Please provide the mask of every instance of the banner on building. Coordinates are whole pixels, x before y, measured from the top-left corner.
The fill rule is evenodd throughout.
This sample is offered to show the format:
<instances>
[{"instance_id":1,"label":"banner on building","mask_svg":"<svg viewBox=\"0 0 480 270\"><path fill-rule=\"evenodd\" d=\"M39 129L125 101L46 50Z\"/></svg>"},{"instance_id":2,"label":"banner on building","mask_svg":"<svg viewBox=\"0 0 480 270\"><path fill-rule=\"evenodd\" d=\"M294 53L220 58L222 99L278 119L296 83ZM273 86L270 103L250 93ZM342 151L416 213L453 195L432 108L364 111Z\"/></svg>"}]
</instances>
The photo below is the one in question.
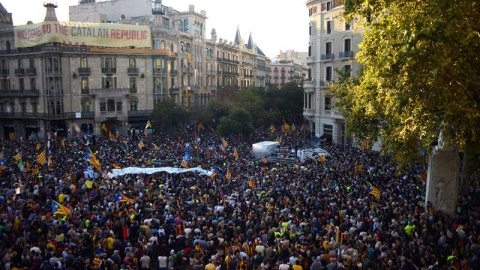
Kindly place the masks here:
<instances>
[{"instance_id":1,"label":"banner on building","mask_svg":"<svg viewBox=\"0 0 480 270\"><path fill-rule=\"evenodd\" d=\"M122 47L151 48L151 35L149 26L139 25L132 25L109 23L92 23L70 22L58 22L48 21L42 23L18 26L14 27L15 39L15 45L17 48L30 47L52 42L57 42L72 45L100 46L111 47Z\"/></svg>"}]
</instances>

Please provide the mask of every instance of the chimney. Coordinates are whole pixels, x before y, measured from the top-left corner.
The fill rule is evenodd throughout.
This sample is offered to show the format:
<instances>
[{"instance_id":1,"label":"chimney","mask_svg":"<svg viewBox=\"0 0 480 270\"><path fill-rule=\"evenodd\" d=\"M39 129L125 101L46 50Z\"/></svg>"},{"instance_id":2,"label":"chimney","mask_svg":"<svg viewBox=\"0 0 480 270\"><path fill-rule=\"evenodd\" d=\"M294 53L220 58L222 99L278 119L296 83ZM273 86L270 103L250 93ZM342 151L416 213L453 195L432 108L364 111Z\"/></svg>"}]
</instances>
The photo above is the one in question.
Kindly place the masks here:
<instances>
[{"instance_id":1,"label":"chimney","mask_svg":"<svg viewBox=\"0 0 480 270\"><path fill-rule=\"evenodd\" d=\"M58 21L57 17L56 16L55 8L57 8L57 4L52 0L47 0L44 2L44 6L47 9L46 14L44 21Z\"/></svg>"}]
</instances>

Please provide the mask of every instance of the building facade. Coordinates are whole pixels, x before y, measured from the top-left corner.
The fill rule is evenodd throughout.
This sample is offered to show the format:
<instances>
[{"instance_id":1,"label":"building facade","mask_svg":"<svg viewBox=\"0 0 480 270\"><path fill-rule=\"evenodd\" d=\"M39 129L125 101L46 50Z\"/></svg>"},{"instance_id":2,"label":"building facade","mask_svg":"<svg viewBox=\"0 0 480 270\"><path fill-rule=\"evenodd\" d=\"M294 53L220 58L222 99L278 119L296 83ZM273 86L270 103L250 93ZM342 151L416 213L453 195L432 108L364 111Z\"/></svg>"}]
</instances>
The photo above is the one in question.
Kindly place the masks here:
<instances>
[{"instance_id":1,"label":"building facade","mask_svg":"<svg viewBox=\"0 0 480 270\"><path fill-rule=\"evenodd\" d=\"M304 77L306 68L300 64L296 63L291 60L277 60L276 62L272 62L270 66L271 70L271 76L270 74L271 81L271 85L276 87L281 88L287 83L294 82L298 84L302 84Z\"/></svg>"},{"instance_id":2,"label":"building facade","mask_svg":"<svg viewBox=\"0 0 480 270\"><path fill-rule=\"evenodd\" d=\"M135 11L131 17L121 16L115 23L150 26L152 43L150 48L115 48L92 46L78 46L61 43L48 43L26 48L16 48L11 15L1 6L0 14L0 138L26 138L30 136L46 137L47 133L53 133L59 136L73 137L81 133L103 134L101 128L104 123L110 132L125 135L131 130L143 129L150 115L162 99L171 98L178 104L190 110L201 110L216 94L227 86L238 88L253 85L261 87L268 85L269 67L270 61L253 42L248 46L242 43L234 44L221 39L217 42L215 30L211 32L211 38L206 38L206 11L196 12L192 5L188 11L180 12L162 5L159 0L149 6L146 16L137 16L141 12ZM85 22L109 22L117 15L101 14L84 17ZM56 21L55 5L46 3L47 13L45 21ZM85 0L79 2L80 8L89 9L94 5L105 5L107 1L97 3ZM131 2L149 2L144 0L127 0ZM109 5L126 1L110 1Z\"/></svg>"},{"instance_id":3,"label":"building facade","mask_svg":"<svg viewBox=\"0 0 480 270\"><path fill-rule=\"evenodd\" d=\"M343 70L352 76L358 72L359 66L355 61L355 53L358 52L358 45L362 40L362 28L353 22L347 22L343 20L342 14L344 7L339 0L310 0L305 2L309 12L310 19L309 28L310 38L307 62L308 68L308 79L304 83L304 117L308 122L310 130L314 131L315 135L323 139L331 140L336 143L344 143L346 139L346 125L344 120L329 93L329 84L334 82L338 77L337 70Z\"/></svg>"}]
</instances>

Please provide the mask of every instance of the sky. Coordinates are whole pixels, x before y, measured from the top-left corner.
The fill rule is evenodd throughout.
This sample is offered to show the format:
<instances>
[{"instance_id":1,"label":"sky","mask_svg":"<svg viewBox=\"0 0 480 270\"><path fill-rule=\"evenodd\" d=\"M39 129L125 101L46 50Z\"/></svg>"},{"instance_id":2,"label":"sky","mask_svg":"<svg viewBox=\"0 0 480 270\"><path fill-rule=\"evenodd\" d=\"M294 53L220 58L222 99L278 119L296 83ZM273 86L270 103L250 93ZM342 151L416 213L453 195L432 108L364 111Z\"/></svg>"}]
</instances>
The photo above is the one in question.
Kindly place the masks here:
<instances>
[{"instance_id":1,"label":"sky","mask_svg":"<svg viewBox=\"0 0 480 270\"><path fill-rule=\"evenodd\" d=\"M189 5L195 5L195 11L205 10L208 18L206 22L207 38L210 38L211 29L215 27L218 37L230 41L234 40L237 27L239 27L242 38L247 42L250 31L254 42L270 58L276 57L281 51L292 50L303 52L308 51L308 25L309 21L308 12L304 0L244 0L240 1L230 0L163 0L163 5L169 6L179 11L187 11ZM30 20L34 23L42 22L45 16L44 0L2 0L1 3L13 16L14 25L23 25ZM57 0L56 14L59 21L68 21L68 6L78 4L79 0Z\"/></svg>"}]
</instances>

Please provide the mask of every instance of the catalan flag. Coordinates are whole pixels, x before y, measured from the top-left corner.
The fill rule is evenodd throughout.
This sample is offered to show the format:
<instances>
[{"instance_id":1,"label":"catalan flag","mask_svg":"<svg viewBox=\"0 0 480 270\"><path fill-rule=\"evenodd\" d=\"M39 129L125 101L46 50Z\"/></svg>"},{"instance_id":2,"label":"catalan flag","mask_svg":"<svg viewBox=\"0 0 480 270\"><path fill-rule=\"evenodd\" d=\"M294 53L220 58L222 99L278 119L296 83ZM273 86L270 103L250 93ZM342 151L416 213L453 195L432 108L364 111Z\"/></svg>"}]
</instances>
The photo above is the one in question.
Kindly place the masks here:
<instances>
[{"instance_id":1,"label":"catalan flag","mask_svg":"<svg viewBox=\"0 0 480 270\"><path fill-rule=\"evenodd\" d=\"M122 169L119 165L115 164L112 164L112 166L116 169Z\"/></svg>"},{"instance_id":2,"label":"catalan flag","mask_svg":"<svg viewBox=\"0 0 480 270\"><path fill-rule=\"evenodd\" d=\"M319 162L324 163L326 162L326 160L323 156L319 155L318 156L316 160Z\"/></svg>"},{"instance_id":3,"label":"catalan flag","mask_svg":"<svg viewBox=\"0 0 480 270\"><path fill-rule=\"evenodd\" d=\"M227 168L226 179L229 180L230 180L232 176L229 170Z\"/></svg>"},{"instance_id":4,"label":"catalan flag","mask_svg":"<svg viewBox=\"0 0 480 270\"><path fill-rule=\"evenodd\" d=\"M237 160L239 157L239 155L236 148L235 149L233 155Z\"/></svg>"},{"instance_id":5,"label":"catalan flag","mask_svg":"<svg viewBox=\"0 0 480 270\"><path fill-rule=\"evenodd\" d=\"M369 194L373 195L374 196L378 199L380 199L380 191L370 183L368 183L369 185L368 191L369 189Z\"/></svg>"},{"instance_id":6,"label":"catalan flag","mask_svg":"<svg viewBox=\"0 0 480 270\"><path fill-rule=\"evenodd\" d=\"M218 173L217 172L213 172L211 176L211 180L214 181L215 181L215 177L216 177Z\"/></svg>"},{"instance_id":7,"label":"catalan flag","mask_svg":"<svg viewBox=\"0 0 480 270\"><path fill-rule=\"evenodd\" d=\"M188 169L188 167L187 163L185 159L183 159L181 165L183 167L186 169Z\"/></svg>"},{"instance_id":8,"label":"catalan flag","mask_svg":"<svg viewBox=\"0 0 480 270\"><path fill-rule=\"evenodd\" d=\"M116 131L116 137L115 135L116 139L118 139L120 135L119 131Z\"/></svg>"},{"instance_id":9,"label":"catalan flag","mask_svg":"<svg viewBox=\"0 0 480 270\"><path fill-rule=\"evenodd\" d=\"M265 156L262 160L262 161L264 164L268 163L268 161L266 157Z\"/></svg>"},{"instance_id":10,"label":"catalan flag","mask_svg":"<svg viewBox=\"0 0 480 270\"><path fill-rule=\"evenodd\" d=\"M46 151L45 150L41 152L37 157L37 162L41 164L42 165L44 165L46 163L47 159L46 155Z\"/></svg>"},{"instance_id":11,"label":"catalan flag","mask_svg":"<svg viewBox=\"0 0 480 270\"><path fill-rule=\"evenodd\" d=\"M282 142L282 138L279 137L275 139L275 142L277 142L281 143Z\"/></svg>"},{"instance_id":12,"label":"catalan flag","mask_svg":"<svg viewBox=\"0 0 480 270\"><path fill-rule=\"evenodd\" d=\"M148 132L146 128L144 131L145 138L146 137L148 137Z\"/></svg>"},{"instance_id":13,"label":"catalan flag","mask_svg":"<svg viewBox=\"0 0 480 270\"><path fill-rule=\"evenodd\" d=\"M4 158L3 152L1 153L0 162L0 172L4 169L8 168L7 167L6 162Z\"/></svg>"},{"instance_id":14,"label":"catalan flag","mask_svg":"<svg viewBox=\"0 0 480 270\"><path fill-rule=\"evenodd\" d=\"M223 138L221 138L222 143L225 148L227 148L228 144L228 142Z\"/></svg>"},{"instance_id":15,"label":"catalan flag","mask_svg":"<svg viewBox=\"0 0 480 270\"><path fill-rule=\"evenodd\" d=\"M201 124L198 124L197 128L198 130L202 130L206 128L204 127L203 123L199 123Z\"/></svg>"},{"instance_id":16,"label":"catalan flag","mask_svg":"<svg viewBox=\"0 0 480 270\"><path fill-rule=\"evenodd\" d=\"M141 140L138 145L139 149L141 150L144 146L144 144L142 140Z\"/></svg>"},{"instance_id":17,"label":"catalan flag","mask_svg":"<svg viewBox=\"0 0 480 270\"><path fill-rule=\"evenodd\" d=\"M109 141L113 141L113 136L111 132L108 132L108 139Z\"/></svg>"},{"instance_id":18,"label":"catalan flag","mask_svg":"<svg viewBox=\"0 0 480 270\"><path fill-rule=\"evenodd\" d=\"M160 149L156 144L152 144L154 145L154 149L155 151L159 151Z\"/></svg>"},{"instance_id":19,"label":"catalan flag","mask_svg":"<svg viewBox=\"0 0 480 270\"><path fill-rule=\"evenodd\" d=\"M223 154L224 153L225 155L226 151L223 145L219 145L219 147Z\"/></svg>"},{"instance_id":20,"label":"catalan flag","mask_svg":"<svg viewBox=\"0 0 480 270\"><path fill-rule=\"evenodd\" d=\"M52 213L54 214L58 214L67 216L71 214L72 211L66 207L62 205L58 202L54 200L52 200Z\"/></svg>"},{"instance_id":21,"label":"catalan flag","mask_svg":"<svg viewBox=\"0 0 480 270\"><path fill-rule=\"evenodd\" d=\"M427 182L427 175L422 172L421 172L417 175L423 182Z\"/></svg>"},{"instance_id":22,"label":"catalan flag","mask_svg":"<svg viewBox=\"0 0 480 270\"><path fill-rule=\"evenodd\" d=\"M62 139L62 146L65 150L65 141L66 140Z\"/></svg>"},{"instance_id":23,"label":"catalan flag","mask_svg":"<svg viewBox=\"0 0 480 270\"><path fill-rule=\"evenodd\" d=\"M145 129L152 128L152 126L150 120L148 120L146 125Z\"/></svg>"},{"instance_id":24,"label":"catalan flag","mask_svg":"<svg viewBox=\"0 0 480 270\"><path fill-rule=\"evenodd\" d=\"M127 202L131 203L135 202L133 200L118 192L117 191L114 201L117 202Z\"/></svg>"},{"instance_id":25,"label":"catalan flag","mask_svg":"<svg viewBox=\"0 0 480 270\"><path fill-rule=\"evenodd\" d=\"M249 181L249 187L252 188L256 188L256 186L252 178L250 176Z\"/></svg>"},{"instance_id":26,"label":"catalan flag","mask_svg":"<svg viewBox=\"0 0 480 270\"><path fill-rule=\"evenodd\" d=\"M31 167L29 162L27 159L26 164L26 172L27 172L31 170Z\"/></svg>"},{"instance_id":27,"label":"catalan flag","mask_svg":"<svg viewBox=\"0 0 480 270\"><path fill-rule=\"evenodd\" d=\"M108 133L108 130L104 122L102 125L102 130L106 132L104 133Z\"/></svg>"},{"instance_id":28,"label":"catalan flag","mask_svg":"<svg viewBox=\"0 0 480 270\"><path fill-rule=\"evenodd\" d=\"M275 128L272 123L271 126L269 128L272 133L276 132L275 131Z\"/></svg>"},{"instance_id":29,"label":"catalan flag","mask_svg":"<svg viewBox=\"0 0 480 270\"><path fill-rule=\"evenodd\" d=\"M39 170L38 165L35 165L34 169L32 170L32 174L30 175L34 176L38 174L39 174Z\"/></svg>"},{"instance_id":30,"label":"catalan flag","mask_svg":"<svg viewBox=\"0 0 480 270\"><path fill-rule=\"evenodd\" d=\"M41 145L39 142L36 146L36 149L37 151L41 149Z\"/></svg>"},{"instance_id":31,"label":"catalan flag","mask_svg":"<svg viewBox=\"0 0 480 270\"><path fill-rule=\"evenodd\" d=\"M21 159L21 155L22 154L18 153L14 156L14 158L16 161L17 162Z\"/></svg>"},{"instance_id":32,"label":"catalan flag","mask_svg":"<svg viewBox=\"0 0 480 270\"><path fill-rule=\"evenodd\" d=\"M52 157L50 149L48 149L47 155L48 167L50 171L53 170L53 157Z\"/></svg>"},{"instance_id":33,"label":"catalan flag","mask_svg":"<svg viewBox=\"0 0 480 270\"><path fill-rule=\"evenodd\" d=\"M101 164L100 163L98 159L96 158L94 154L90 148L88 148L86 154L86 161L93 165L93 166L101 172L102 172Z\"/></svg>"}]
</instances>

